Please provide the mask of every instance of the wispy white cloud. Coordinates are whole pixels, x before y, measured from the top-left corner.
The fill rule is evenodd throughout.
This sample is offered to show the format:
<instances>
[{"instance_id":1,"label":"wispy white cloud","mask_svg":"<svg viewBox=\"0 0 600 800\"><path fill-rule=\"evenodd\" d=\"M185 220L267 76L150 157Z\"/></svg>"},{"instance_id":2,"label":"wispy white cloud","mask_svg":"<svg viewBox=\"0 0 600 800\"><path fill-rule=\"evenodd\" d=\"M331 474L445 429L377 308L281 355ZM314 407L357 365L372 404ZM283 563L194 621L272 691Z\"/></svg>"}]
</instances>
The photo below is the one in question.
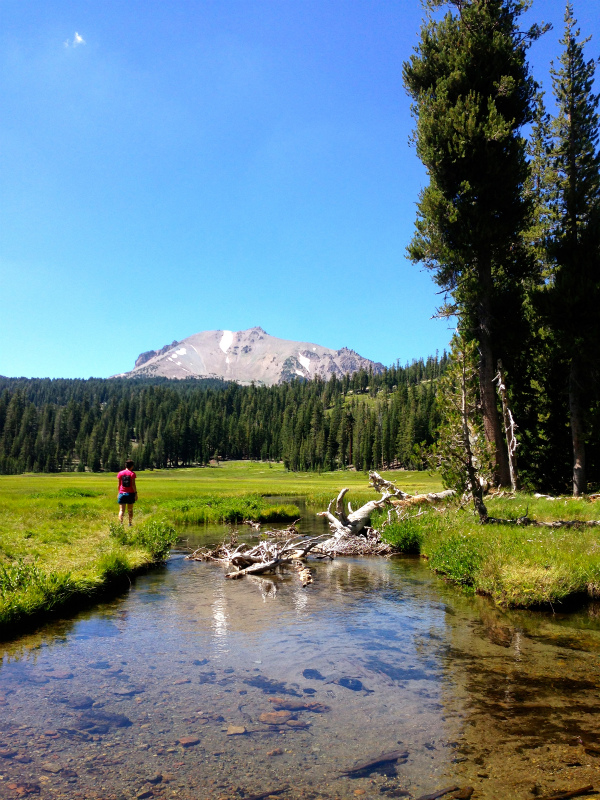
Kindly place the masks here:
<instances>
[{"instance_id":1,"label":"wispy white cloud","mask_svg":"<svg viewBox=\"0 0 600 800\"><path fill-rule=\"evenodd\" d=\"M83 37L76 31L72 40L67 39L64 43L65 48L73 47L77 47L80 45L85 45L86 43Z\"/></svg>"}]
</instances>

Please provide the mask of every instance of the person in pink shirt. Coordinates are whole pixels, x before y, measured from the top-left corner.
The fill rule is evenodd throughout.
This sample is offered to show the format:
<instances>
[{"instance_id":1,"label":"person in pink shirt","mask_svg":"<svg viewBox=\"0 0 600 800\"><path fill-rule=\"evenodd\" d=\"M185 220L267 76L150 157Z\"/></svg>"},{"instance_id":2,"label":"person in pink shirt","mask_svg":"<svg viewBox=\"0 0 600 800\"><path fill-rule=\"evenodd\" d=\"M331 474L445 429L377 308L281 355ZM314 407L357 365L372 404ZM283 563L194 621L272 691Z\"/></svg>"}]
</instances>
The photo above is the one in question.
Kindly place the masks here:
<instances>
[{"instance_id":1,"label":"person in pink shirt","mask_svg":"<svg viewBox=\"0 0 600 800\"><path fill-rule=\"evenodd\" d=\"M122 525L124 518L124 513L125 505L127 505L128 510L129 526L131 526L133 521L133 504L138 498L136 486L136 474L132 469L135 463L131 460L127 460L125 469L119 472L117 476L118 480L118 503L120 507L119 512L119 521Z\"/></svg>"}]
</instances>

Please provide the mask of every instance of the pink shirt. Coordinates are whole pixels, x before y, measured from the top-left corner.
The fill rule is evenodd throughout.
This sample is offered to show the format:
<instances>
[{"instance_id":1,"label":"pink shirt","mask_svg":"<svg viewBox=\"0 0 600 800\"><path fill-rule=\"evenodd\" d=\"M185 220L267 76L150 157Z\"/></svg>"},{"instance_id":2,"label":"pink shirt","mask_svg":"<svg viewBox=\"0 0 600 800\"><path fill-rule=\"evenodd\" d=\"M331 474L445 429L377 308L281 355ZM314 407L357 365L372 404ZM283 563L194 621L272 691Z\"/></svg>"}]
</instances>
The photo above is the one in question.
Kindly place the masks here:
<instances>
[{"instance_id":1,"label":"pink shirt","mask_svg":"<svg viewBox=\"0 0 600 800\"><path fill-rule=\"evenodd\" d=\"M118 493L135 493L136 489L135 482L136 477L136 473L130 470L126 469L119 472L117 476L118 478L119 484ZM123 476L130 476L130 487L123 487Z\"/></svg>"}]
</instances>

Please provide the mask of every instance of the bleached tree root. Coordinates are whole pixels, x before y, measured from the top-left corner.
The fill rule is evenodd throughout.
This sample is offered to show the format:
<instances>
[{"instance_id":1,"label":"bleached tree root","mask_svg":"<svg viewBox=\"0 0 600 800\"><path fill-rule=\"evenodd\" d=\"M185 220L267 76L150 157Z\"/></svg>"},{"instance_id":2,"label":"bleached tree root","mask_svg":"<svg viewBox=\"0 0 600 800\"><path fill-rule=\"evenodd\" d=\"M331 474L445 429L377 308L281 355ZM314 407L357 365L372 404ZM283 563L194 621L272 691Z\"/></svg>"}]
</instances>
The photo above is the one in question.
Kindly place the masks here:
<instances>
[{"instance_id":1,"label":"bleached tree root","mask_svg":"<svg viewBox=\"0 0 600 800\"><path fill-rule=\"evenodd\" d=\"M335 500L330 501L327 511L316 514L327 518L332 533L331 537L319 546L319 552L334 555L385 555L391 552L392 548L381 540L379 532L367 527L373 511L394 505L399 508L426 503L433 503L446 500L456 493L452 490L430 494L413 496L403 491L392 482L385 479L373 470L369 475L371 486L382 494L380 499L369 501L354 512L349 502L347 513L344 508L344 497L349 488L342 489ZM335 502L335 513L331 510Z\"/></svg>"}]
</instances>

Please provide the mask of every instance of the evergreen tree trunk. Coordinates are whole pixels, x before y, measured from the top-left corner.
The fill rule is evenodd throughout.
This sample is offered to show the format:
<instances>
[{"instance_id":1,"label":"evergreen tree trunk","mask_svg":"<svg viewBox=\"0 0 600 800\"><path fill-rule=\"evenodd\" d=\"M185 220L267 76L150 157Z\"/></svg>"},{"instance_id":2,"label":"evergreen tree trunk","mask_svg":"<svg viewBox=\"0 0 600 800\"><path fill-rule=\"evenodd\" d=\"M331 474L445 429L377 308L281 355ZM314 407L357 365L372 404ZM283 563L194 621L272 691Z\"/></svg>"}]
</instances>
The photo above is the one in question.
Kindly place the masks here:
<instances>
[{"instance_id":1,"label":"evergreen tree trunk","mask_svg":"<svg viewBox=\"0 0 600 800\"><path fill-rule=\"evenodd\" d=\"M489 267L484 271L480 282L482 286L483 292L479 305L479 326L478 347L480 359L479 364L479 386L482 418L486 439L493 449L494 455L494 478L496 485L504 487L511 486L509 463L497 408L494 381L496 373L494 356L492 351L490 299L491 293L491 271Z\"/></svg>"},{"instance_id":2,"label":"evergreen tree trunk","mask_svg":"<svg viewBox=\"0 0 600 800\"><path fill-rule=\"evenodd\" d=\"M577 361L574 357L571 361L569 379L569 398L570 420L573 454L573 495L577 497L583 495L586 491L585 429L584 418L584 412L581 393L580 373Z\"/></svg>"},{"instance_id":3,"label":"evergreen tree trunk","mask_svg":"<svg viewBox=\"0 0 600 800\"><path fill-rule=\"evenodd\" d=\"M475 467L472 450L470 443L469 416L469 406L467 392L467 374L466 357L463 355L461 367L461 415L465 456L465 462L468 479L468 484L472 494L475 509L482 523L486 523L488 518L487 509L483 500L483 490Z\"/></svg>"},{"instance_id":4,"label":"evergreen tree trunk","mask_svg":"<svg viewBox=\"0 0 600 800\"><path fill-rule=\"evenodd\" d=\"M584 61L584 46L588 40L580 40L572 5L568 1L565 17L564 51L559 60L559 68L551 70L558 111L553 124L555 138L552 161L556 174L555 201L555 222L550 250L555 263L551 287L551 321L568 370L564 377L568 385L569 407L573 462L572 467L573 495L578 496L586 492L586 465L585 438L591 434L587 426L587 413L592 406L594 390L592 376L598 368L598 306L600 299L598 276L600 245L600 206L599 95L593 93L595 66L594 60Z\"/></svg>"}]
</instances>

